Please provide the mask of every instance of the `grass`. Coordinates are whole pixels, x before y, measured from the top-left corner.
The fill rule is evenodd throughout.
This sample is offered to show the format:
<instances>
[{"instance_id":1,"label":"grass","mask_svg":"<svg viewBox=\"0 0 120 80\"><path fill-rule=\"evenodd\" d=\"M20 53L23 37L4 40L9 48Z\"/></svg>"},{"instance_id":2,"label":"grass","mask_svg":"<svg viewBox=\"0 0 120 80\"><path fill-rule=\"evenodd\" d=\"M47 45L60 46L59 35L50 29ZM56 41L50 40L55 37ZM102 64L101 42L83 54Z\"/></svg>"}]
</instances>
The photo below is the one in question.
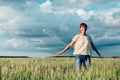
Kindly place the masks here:
<instances>
[{"instance_id":1,"label":"grass","mask_svg":"<svg viewBox=\"0 0 120 80\"><path fill-rule=\"evenodd\" d=\"M75 71L75 58L0 58L0 80L120 80L120 58L92 58L92 64L87 71L83 68L78 72Z\"/></svg>"}]
</instances>

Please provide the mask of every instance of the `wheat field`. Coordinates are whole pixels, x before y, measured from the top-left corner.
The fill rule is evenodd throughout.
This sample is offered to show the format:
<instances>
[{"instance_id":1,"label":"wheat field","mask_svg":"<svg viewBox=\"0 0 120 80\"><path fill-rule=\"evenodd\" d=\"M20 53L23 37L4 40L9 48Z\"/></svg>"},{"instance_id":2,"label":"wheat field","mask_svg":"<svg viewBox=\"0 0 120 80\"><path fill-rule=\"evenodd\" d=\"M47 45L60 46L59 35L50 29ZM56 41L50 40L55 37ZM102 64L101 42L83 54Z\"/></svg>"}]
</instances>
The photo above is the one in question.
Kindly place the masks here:
<instances>
[{"instance_id":1,"label":"wheat field","mask_svg":"<svg viewBox=\"0 0 120 80\"><path fill-rule=\"evenodd\" d=\"M88 70L84 70L83 66L82 69L78 72L75 71L75 58L0 58L0 80L120 80L120 58L92 58L91 62L92 64L89 68Z\"/></svg>"}]
</instances>

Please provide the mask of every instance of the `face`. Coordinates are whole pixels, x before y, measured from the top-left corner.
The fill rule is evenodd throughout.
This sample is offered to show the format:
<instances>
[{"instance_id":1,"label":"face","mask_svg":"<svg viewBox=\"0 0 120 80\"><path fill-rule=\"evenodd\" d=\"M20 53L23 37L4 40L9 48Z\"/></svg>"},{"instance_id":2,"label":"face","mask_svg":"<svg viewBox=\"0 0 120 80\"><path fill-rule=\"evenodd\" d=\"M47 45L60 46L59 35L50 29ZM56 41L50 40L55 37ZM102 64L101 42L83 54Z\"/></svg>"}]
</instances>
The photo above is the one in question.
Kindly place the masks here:
<instances>
[{"instance_id":1,"label":"face","mask_svg":"<svg viewBox=\"0 0 120 80\"><path fill-rule=\"evenodd\" d=\"M84 32L86 31L86 27L82 26L81 25L80 29L83 33Z\"/></svg>"}]
</instances>

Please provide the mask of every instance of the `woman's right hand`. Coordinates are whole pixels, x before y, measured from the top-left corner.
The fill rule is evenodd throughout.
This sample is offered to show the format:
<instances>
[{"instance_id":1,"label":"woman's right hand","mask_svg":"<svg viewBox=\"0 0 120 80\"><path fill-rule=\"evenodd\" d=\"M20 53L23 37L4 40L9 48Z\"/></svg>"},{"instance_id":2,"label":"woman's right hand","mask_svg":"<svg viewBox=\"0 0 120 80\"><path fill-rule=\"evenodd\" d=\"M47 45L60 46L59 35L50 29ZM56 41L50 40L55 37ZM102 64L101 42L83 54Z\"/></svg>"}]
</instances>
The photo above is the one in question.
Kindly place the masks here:
<instances>
[{"instance_id":1,"label":"woman's right hand","mask_svg":"<svg viewBox=\"0 0 120 80\"><path fill-rule=\"evenodd\" d=\"M64 54L63 53L65 52L61 51L56 53L58 55Z\"/></svg>"}]
</instances>

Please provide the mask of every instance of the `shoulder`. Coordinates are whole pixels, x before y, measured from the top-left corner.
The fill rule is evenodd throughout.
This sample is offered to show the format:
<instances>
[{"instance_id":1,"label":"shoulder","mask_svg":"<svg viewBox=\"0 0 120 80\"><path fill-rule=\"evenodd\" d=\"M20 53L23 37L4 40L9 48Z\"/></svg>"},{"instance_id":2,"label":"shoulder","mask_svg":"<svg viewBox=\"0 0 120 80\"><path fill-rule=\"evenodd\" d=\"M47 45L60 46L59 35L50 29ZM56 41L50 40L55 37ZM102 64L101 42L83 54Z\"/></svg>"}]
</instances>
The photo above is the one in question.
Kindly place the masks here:
<instances>
[{"instance_id":1,"label":"shoulder","mask_svg":"<svg viewBox=\"0 0 120 80\"><path fill-rule=\"evenodd\" d=\"M72 37L78 37L79 35L80 34L76 34Z\"/></svg>"},{"instance_id":2,"label":"shoulder","mask_svg":"<svg viewBox=\"0 0 120 80\"><path fill-rule=\"evenodd\" d=\"M76 34L74 37L78 38L79 36L79 34Z\"/></svg>"},{"instance_id":3,"label":"shoulder","mask_svg":"<svg viewBox=\"0 0 120 80\"><path fill-rule=\"evenodd\" d=\"M79 35L80 34L76 34L75 36L74 34L74 37L78 37Z\"/></svg>"},{"instance_id":4,"label":"shoulder","mask_svg":"<svg viewBox=\"0 0 120 80\"><path fill-rule=\"evenodd\" d=\"M72 40L74 40L78 39L79 35L80 34L76 34L76 36L75 34Z\"/></svg>"},{"instance_id":5,"label":"shoulder","mask_svg":"<svg viewBox=\"0 0 120 80\"><path fill-rule=\"evenodd\" d=\"M91 36L87 34L87 38L88 37L91 42L92 40Z\"/></svg>"}]
</instances>

